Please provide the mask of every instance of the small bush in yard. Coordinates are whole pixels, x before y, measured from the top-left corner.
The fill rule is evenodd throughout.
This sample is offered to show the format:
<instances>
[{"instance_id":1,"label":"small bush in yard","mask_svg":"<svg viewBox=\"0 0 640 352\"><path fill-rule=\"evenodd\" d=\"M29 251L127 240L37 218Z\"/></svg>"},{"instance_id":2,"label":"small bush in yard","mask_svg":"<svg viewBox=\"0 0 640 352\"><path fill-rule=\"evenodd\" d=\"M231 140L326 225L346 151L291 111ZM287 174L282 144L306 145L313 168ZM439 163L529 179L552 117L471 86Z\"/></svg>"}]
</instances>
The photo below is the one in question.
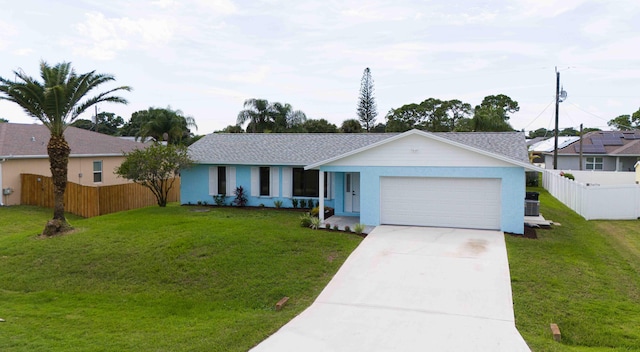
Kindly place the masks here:
<instances>
[{"instance_id":1,"label":"small bush in yard","mask_svg":"<svg viewBox=\"0 0 640 352\"><path fill-rule=\"evenodd\" d=\"M354 232L359 235L361 235L363 232L365 228L365 225L361 223L358 223L354 225Z\"/></svg>"},{"instance_id":2,"label":"small bush in yard","mask_svg":"<svg viewBox=\"0 0 640 352\"><path fill-rule=\"evenodd\" d=\"M305 213L299 217L301 227L310 227L313 219L309 213Z\"/></svg>"},{"instance_id":3,"label":"small bush in yard","mask_svg":"<svg viewBox=\"0 0 640 352\"><path fill-rule=\"evenodd\" d=\"M238 186L235 190L234 192L235 198L233 201L234 206L242 207L246 206L247 201L247 197L243 187L242 186Z\"/></svg>"},{"instance_id":4,"label":"small bush in yard","mask_svg":"<svg viewBox=\"0 0 640 352\"><path fill-rule=\"evenodd\" d=\"M560 175L569 179L574 180L575 180L575 178L573 174L569 173L567 173L561 172Z\"/></svg>"},{"instance_id":5,"label":"small bush in yard","mask_svg":"<svg viewBox=\"0 0 640 352\"><path fill-rule=\"evenodd\" d=\"M276 200L275 202L274 200L274 206L277 208L281 208L283 204L284 203L280 200Z\"/></svg>"},{"instance_id":6,"label":"small bush in yard","mask_svg":"<svg viewBox=\"0 0 640 352\"><path fill-rule=\"evenodd\" d=\"M349 226L348 225L344 227L344 231L347 232L351 232L351 230Z\"/></svg>"},{"instance_id":7,"label":"small bush in yard","mask_svg":"<svg viewBox=\"0 0 640 352\"><path fill-rule=\"evenodd\" d=\"M330 230L331 228L331 224L329 223L325 223L325 229Z\"/></svg>"},{"instance_id":8,"label":"small bush in yard","mask_svg":"<svg viewBox=\"0 0 640 352\"><path fill-rule=\"evenodd\" d=\"M291 199L292 205L292 206L294 209L298 207L299 201L298 199L293 198Z\"/></svg>"},{"instance_id":9,"label":"small bush in yard","mask_svg":"<svg viewBox=\"0 0 640 352\"><path fill-rule=\"evenodd\" d=\"M319 229L321 223L320 219L316 217L312 217L310 227L315 230Z\"/></svg>"},{"instance_id":10,"label":"small bush in yard","mask_svg":"<svg viewBox=\"0 0 640 352\"><path fill-rule=\"evenodd\" d=\"M225 206L226 196L221 194L219 195L215 195L213 196L214 202L216 206Z\"/></svg>"},{"instance_id":11,"label":"small bush in yard","mask_svg":"<svg viewBox=\"0 0 640 352\"><path fill-rule=\"evenodd\" d=\"M333 229L334 231L338 231L339 229L339 227L336 223L334 226L333 224Z\"/></svg>"}]
</instances>

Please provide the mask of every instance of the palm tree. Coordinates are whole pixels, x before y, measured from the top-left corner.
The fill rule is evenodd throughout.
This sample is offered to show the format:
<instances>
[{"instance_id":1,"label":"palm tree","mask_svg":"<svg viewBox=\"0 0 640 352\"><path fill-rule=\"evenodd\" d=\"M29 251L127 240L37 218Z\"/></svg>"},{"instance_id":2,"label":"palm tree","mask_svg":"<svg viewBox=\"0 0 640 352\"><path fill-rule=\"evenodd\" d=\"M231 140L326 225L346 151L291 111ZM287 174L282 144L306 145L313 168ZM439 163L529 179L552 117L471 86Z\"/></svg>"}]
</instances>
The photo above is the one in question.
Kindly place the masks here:
<instances>
[{"instance_id":1,"label":"palm tree","mask_svg":"<svg viewBox=\"0 0 640 352\"><path fill-rule=\"evenodd\" d=\"M267 100L261 99L247 99L244 103L245 110L240 111L237 117L237 125L241 125L248 121L247 132L262 132L269 129L273 124L273 110L271 105Z\"/></svg>"},{"instance_id":2,"label":"palm tree","mask_svg":"<svg viewBox=\"0 0 640 352\"><path fill-rule=\"evenodd\" d=\"M128 103L125 99L111 94L119 90L130 91L130 87L122 86L105 91L89 98L85 96L102 84L115 80L114 76L106 74L98 74L93 71L77 75L68 62L64 62L51 66L42 60L40 66L41 82L27 75L21 70L14 71L15 81L10 80L0 77L0 99L11 101L19 105L28 114L42 122L50 131L50 138L47 148L54 187L54 206L53 219L47 223L43 235L50 236L71 229L64 215L64 194L67 182L68 162L70 148L64 136L65 128L81 114L94 105L101 102Z\"/></svg>"},{"instance_id":3,"label":"palm tree","mask_svg":"<svg viewBox=\"0 0 640 352\"><path fill-rule=\"evenodd\" d=\"M302 125L307 119L305 114L300 110L293 110L293 107L289 103L282 104L277 102L270 105L273 115L273 119L274 125L273 132L285 132L295 130L295 128Z\"/></svg>"},{"instance_id":4,"label":"palm tree","mask_svg":"<svg viewBox=\"0 0 640 352\"><path fill-rule=\"evenodd\" d=\"M136 137L141 138L152 137L156 142L165 141L169 144L180 144L184 138L190 137L190 132L189 127L198 128L193 117L187 117L183 116L183 112L179 110L173 110L169 107L165 109L150 108L146 111L140 112L145 114L145 122L141 125Z\"/></svg>"}]
</instances>

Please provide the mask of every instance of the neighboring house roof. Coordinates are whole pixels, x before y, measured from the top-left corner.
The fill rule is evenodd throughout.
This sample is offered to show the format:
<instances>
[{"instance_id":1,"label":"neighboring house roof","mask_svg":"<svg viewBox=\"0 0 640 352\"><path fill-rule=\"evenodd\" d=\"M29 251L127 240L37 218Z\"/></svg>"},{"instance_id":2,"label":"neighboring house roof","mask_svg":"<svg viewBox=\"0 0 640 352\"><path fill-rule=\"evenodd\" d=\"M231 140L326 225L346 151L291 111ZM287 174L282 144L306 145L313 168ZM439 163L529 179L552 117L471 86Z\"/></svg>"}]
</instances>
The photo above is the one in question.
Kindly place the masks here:
<instances>
[{"instance_id":1,"label":"neighboring house roof","mask_svg":"<svg viewBox=\"0 0 640 352\"><path fill-rule=\"evenodd\" d=\"M526 143L527 147L530 147L532 145L542 141L548 138L546 137L537 137L530 139L526 139Z\"/></svg>"},{"instance_id":2,"label":"neighboring house roof","mask_svg":"<svg viewBox=\"0 0 640 352\"><path fill-rule=\"evenodd\" d=\"M189 147L189 154L197 163L224 164L264 165L307 165L316 163L342 155L371 145L399 135L399 133L355 133L351 134L337 133L318 134L314 133L300 134L278 134L262 133L258 134L244 133L232 134L214 133L205 136ZM523 132L455 133L435 133L421 132L430 134L491 153L504 156L522 162L529 162Z\"/></svg>"},{"instance_id":3,"label":"neighboring house roof","mask_svg":"<svg viewBox=\"0 0 640 352\"><path fill-rule=\"evenodd\" d=\"M640 156L640 131L594 131L584 135L582 139L582 150L583 154L594 155L629 156ZM571 144L559 149L557 154L566 155L579 155L580 151L579 139Z\"/></svg>"},{"instance_id":4,"label":"neighboring house roof","mask_svg":"<svg viewBox=\"0 0 640 352\"><path fill-rule=\"evenodd\" d=\"M44 125L34 124L0 123L0 158L25 158L48 157L47 150L47 145L50 138L50 132ZM137 142L123 140L119 138L69 126L65 130L64 135L71 149L71 156L116 156L136 149L143 148L144 144Z\"/></svg>"},{"instance_id":5,"label":"neighboring house roof","mask_svg":"<svg viewBox=\"0 0 640 352\"><path fill-rule=\"evenodd\" d=\"M554 137L546 139L537 142L533 144L529 145L529 151L534 152L552 152L555 148L555 138ZM574 136L558 136L558 149L563 148L579 140L580 137Z\"/></svg>"}]
</instances>

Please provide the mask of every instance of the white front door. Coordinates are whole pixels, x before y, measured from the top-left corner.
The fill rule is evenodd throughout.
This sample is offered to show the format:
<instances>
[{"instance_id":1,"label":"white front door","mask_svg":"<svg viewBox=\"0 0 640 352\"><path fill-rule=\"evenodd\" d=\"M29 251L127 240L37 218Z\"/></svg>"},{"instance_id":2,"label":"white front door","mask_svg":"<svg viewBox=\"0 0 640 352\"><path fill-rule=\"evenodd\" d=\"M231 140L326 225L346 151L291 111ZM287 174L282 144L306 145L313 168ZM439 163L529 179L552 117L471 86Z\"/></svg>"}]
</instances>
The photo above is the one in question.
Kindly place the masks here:
<instances>
[{"instance_id":1,"label":"white front door","mask_svg":"<svg viewBox=\"0 0 640 352\"><path fill-rule=\"evenodd\" d=\"M351 212L355 213L360 212L360 195L359 197L360 189L360 177L359 173L345 173L345 212Z\"/></svg>"}]
</instances>

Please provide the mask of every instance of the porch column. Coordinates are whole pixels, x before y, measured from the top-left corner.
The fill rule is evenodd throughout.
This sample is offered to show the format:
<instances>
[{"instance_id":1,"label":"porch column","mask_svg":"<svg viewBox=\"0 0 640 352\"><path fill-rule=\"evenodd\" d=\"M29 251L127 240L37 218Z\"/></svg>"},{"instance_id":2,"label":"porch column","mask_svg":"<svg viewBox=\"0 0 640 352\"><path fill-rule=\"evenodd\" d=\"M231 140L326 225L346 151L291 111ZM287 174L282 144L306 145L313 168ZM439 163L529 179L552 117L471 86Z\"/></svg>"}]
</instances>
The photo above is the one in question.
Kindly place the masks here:
<instances>
[{"instance_id":1,"label":"porch column","mask_svg":"<svg viewBox=\"0 0 640 352\"><path fill-rule=\"evenodd\" d=\"M615 171L620 171L621 169L620 157L618 156L616 156L616 167ZM604 167L603 168L604 170Z\"/></svg>"},{"instance_id":2,"label":"porch column","mask_svg":"<svg viewBox=\"0 0 640 352\"><path fill-rule=\"evenodd\" d=\"M318 215L321 222L324 222L324 176L325 178L324 173L323 171L319 170L319 213Z\"/></svg>"}]
</instances>

